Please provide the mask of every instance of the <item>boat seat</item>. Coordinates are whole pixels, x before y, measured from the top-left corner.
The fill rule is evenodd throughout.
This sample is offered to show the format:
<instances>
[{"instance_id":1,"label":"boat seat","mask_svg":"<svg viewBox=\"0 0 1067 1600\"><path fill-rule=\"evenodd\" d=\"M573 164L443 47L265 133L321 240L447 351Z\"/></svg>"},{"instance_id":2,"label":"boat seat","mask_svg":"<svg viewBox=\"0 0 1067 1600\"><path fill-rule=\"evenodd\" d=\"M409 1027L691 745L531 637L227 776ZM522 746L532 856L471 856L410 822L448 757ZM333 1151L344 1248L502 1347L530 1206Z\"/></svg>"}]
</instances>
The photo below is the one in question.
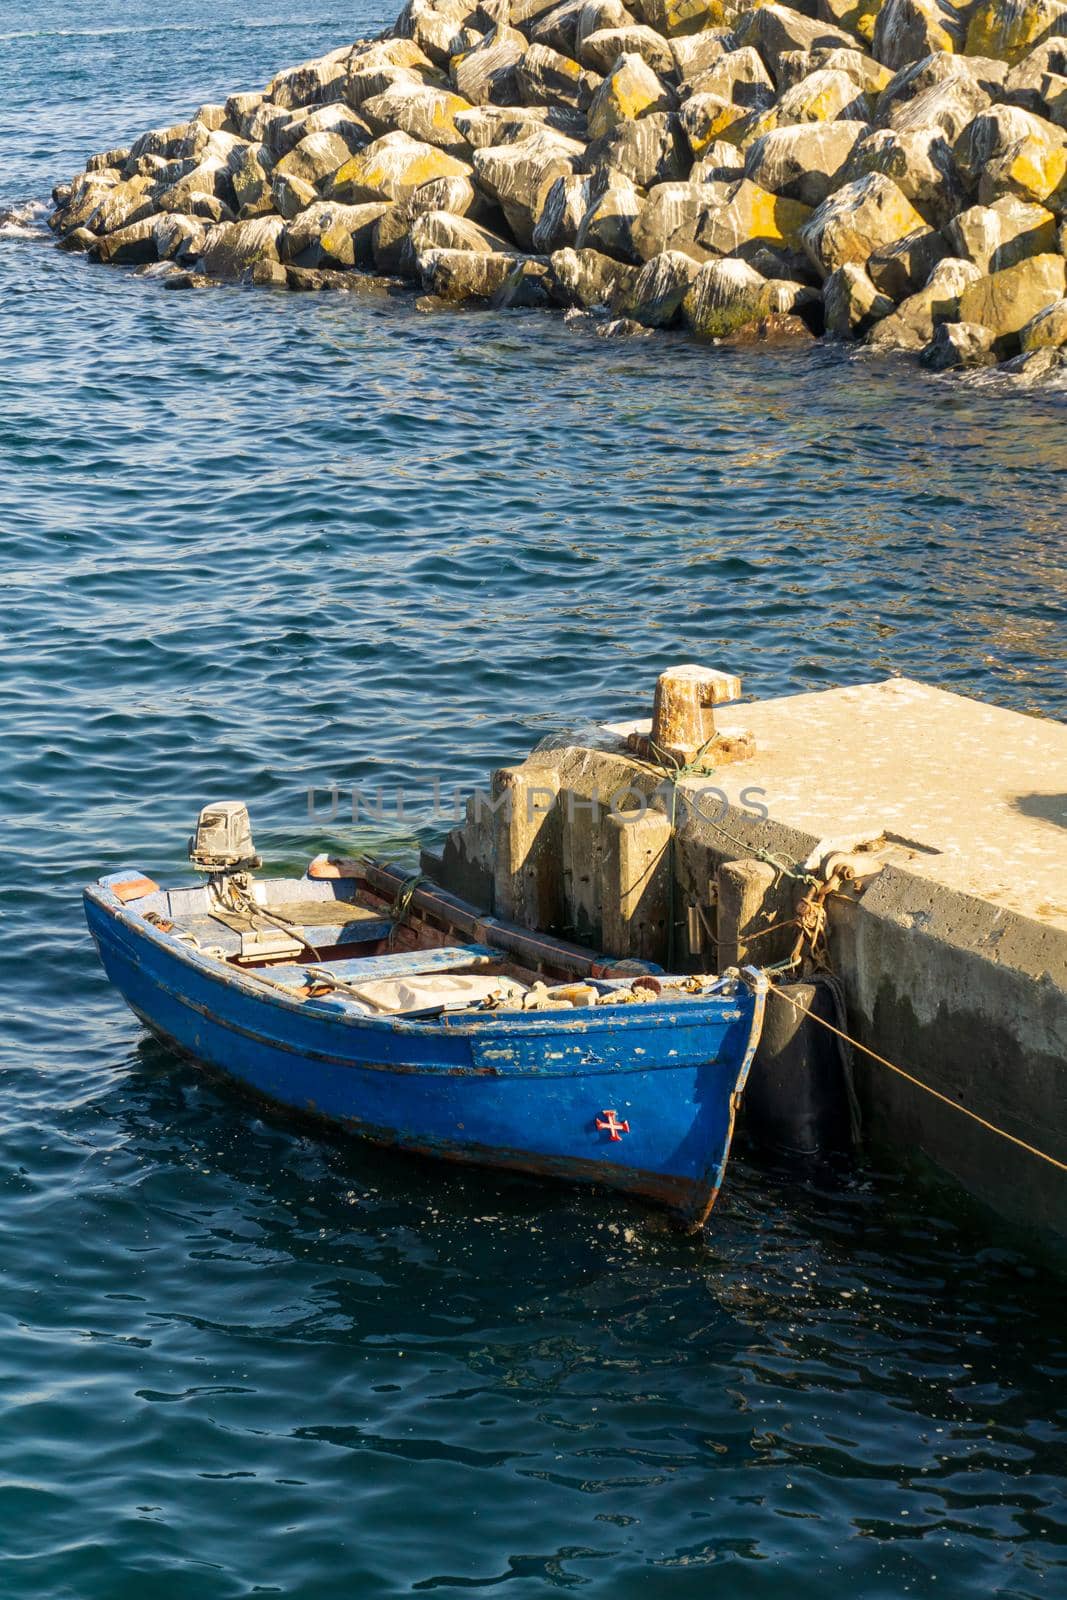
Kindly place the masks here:
<instances>
[{"instance_id":1,"label":"boat seat","mask_svg":"<svg viewBox=\"0 0 1067 1600\"><path fill-rule=\"evenodd\" d=\"M316 948L377 943L389 937L394 927L393 921L364 919L347 920L343 907L340 917L335 910L332 922L298 923L309 944ZM182 916L175 919L175 925L184 932L194 935L202 945L219 948L228 956L239 954L241 947L241 933L252 927L249 919L231 918L227 915L203 914Z\"/></svg>"},{"instance_id":2,"label":"boat seat","mask_svg":"<svg viewBox=\"0 0 1067 1600\"><path fill-rule=\"evenodd\" d=\"M464 969L479 969L500 964L504 958L504 952L483 945L471 944L411 951L394 952L389 954L322 963L322 970L345 983L366 982L379 979L410 977ZM273 982L302 987L308 982L308 968L316 965L310 961L306 963L272 965L265 970Z\"/></svg>"}]
</instances>

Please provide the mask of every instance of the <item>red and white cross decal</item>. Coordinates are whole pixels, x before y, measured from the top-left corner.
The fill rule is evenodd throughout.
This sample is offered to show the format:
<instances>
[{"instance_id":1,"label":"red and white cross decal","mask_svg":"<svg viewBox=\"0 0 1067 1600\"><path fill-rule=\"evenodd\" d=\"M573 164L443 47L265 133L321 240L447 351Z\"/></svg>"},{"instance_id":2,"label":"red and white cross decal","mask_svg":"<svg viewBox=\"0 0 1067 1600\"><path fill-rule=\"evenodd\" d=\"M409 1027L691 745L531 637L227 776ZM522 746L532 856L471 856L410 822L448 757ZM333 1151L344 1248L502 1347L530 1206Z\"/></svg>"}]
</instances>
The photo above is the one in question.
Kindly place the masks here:
<instances>
[{"instance_id":1,"label":"red and white cross decal","mask_svg":"<svg viewBox=\"0 0 1067 1600\"><path fill-rule=\"evenodd\" d=\"M622 1133L629 1133L630 1129L628 1120L620 1121L614 1108L603 1111L596 1120L595 1125L597 1130L609 1132L611 1141L616 1142L620 1141Z\"/></svg>"}]
</instances>

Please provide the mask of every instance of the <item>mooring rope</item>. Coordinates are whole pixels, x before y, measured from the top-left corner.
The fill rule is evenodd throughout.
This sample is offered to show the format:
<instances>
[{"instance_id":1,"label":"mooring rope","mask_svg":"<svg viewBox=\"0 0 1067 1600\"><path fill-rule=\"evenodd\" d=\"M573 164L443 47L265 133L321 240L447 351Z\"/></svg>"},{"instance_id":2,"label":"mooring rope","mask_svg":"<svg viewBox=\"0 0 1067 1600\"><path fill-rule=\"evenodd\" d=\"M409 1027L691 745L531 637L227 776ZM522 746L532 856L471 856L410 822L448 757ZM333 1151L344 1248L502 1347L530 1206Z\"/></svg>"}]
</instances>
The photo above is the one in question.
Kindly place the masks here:
<instances>
[{"instance_id":1,"label":"mooring rope","mask_svg":"<svg viewBox=\"0 0 1067 1600\"><path fill-rule=\"evenodd\" d=\"M806 1008L779 989L771 985L768 992L786 1002L796 1011L814 1020L844 1041L853 1049L859 1051L951 1108L961 1113L987 1130L999 1136L1061 1171L1067 1173L1067 1162L1062 1161L984 1118L961 1103L949 1097L864 1045L811 1010Z\"/></svg>"}]
</instances>

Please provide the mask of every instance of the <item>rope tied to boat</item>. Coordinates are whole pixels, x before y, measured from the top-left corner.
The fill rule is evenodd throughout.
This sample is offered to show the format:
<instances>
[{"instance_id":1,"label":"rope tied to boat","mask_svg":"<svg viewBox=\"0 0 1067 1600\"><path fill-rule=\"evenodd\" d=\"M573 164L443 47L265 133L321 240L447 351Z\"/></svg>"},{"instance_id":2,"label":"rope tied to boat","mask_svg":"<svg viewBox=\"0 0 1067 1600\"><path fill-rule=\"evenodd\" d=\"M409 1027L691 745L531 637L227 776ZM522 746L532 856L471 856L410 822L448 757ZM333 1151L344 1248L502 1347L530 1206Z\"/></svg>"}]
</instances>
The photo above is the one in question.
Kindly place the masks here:
<instances>
[{"instance_id":1,"label":"rope tied to boat","mask_svg":"<svg viewBox=\"0 0 1067 1600\"><path fill-rule=\"evenodd\" d=\"M845 1042L850 1048L866 1056L952 1109L962 1114L988 1131L1002 1138L1062 1172L1067 1173L1067 1163L1002 1128L871 1049L772 984L767 992L785 1002L805 1018L810 1018Z\"/></svg>"},{"instance_id":2,"label":"rope tied to boat","mask_svg":"<svg viewBox=\"0 0 1067 1600\"><path fill-rule=\"evenodd\" d=\"M393 949L397 935L407 916L417 889L430 881L423 873L418 872L406 879L399 887L392 905L388 914L392 925L387 940L387 948Z\"/></svg>"}]
</instances>

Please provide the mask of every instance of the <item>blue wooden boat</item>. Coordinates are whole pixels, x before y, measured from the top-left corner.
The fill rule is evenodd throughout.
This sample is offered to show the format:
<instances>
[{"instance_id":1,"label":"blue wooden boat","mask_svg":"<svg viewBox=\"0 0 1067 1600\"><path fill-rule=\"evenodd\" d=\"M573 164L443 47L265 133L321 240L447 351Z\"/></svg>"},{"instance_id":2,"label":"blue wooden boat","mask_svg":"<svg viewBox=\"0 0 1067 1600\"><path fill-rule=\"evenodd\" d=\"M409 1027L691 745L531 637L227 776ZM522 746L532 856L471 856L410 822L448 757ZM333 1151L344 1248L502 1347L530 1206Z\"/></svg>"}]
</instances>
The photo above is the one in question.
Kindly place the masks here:
<instances>
[{"instance_id":1,"label":"blue wooden boat","mask_svg":"<svg viewBox=\"0 0 1067 1600\"><path fill-rule=\"evenodd\" d=\"M281 1105L318 1116L375 1142L438 1157L607 1186L659 1202L691 1229L704 1223L722 1184L737 1110L762 1025L766 979L753 969L720 977L670 978L495 919L431 885L408 885L398 870L370 861L332 865L320 857L302 880L215 876L208 883L165 890L136 870L109 874L84 891L87 920L108 976L143 1023L177 1049Z\"/></svg>"}]
</instances>

